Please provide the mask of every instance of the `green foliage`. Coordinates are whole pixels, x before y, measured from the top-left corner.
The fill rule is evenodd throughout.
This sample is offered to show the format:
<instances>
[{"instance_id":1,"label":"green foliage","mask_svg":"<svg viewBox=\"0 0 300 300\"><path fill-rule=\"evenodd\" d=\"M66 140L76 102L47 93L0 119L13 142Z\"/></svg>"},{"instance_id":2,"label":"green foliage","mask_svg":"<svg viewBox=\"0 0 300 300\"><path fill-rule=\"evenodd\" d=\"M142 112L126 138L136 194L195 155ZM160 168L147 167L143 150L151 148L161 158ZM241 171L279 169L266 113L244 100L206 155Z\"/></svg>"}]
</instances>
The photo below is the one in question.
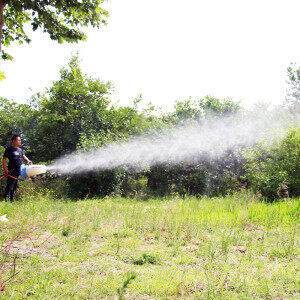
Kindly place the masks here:
<instances>
[{"instance_id":1,"label":"green foliage","mask_svg":"<svg viewBox=\"0 0 300 300\"><path fill-rule=\"evenodd\" d=\"M125 292L130 282L136 278L136 274L134 272L133 274L129 274L123 284L122 287L117 289L117 294L118 292L119 298L117 299L121 300L126 298L123 295Z\"/></svg>"},{"instance_id":2,"label":"green foliage","mask_svg":"<svg viewBox=\"0 0 300 300\"><path fill-rule=\"evenodd\" d=\"M151 198L153 195L148 187L148 180L144 173L144 172L139 173L133 172L129 172L129 170L125 170L125 175L122 182L121 189L121 195L124 197L143 199L145 200Z\"/></svg>"},{"instance_id":3,"label":"green foliage","mask_svg":"<svg viewBox=\"0 0 300 300\"><path fill-rule=\"evenodd\" d=\"M103 171L84 174L74 175L66 177L67 187L66 192L68 196L74 199L81 199L87 197L93 197L98 196L103 197L112 194L116 194L120 193L121 184L124 177L124 173L118 169L116 170L107 170Z\"/></svg>"},{"instance_id":4,"label":"green foliage","mask_svg":"<svg viewBox=\"0 0 300 300\"><path fill-rule=\"evenodd\" d=\"M292 196L299 195L300 191L300 176L299 178L300 170L300 128L293 128L283 140L275 145L266 146L262 144L255 147L249 150L247 156L248 162L246 170L246 177L253 189L261 192L262 196L272 200L279 197L286 198L288 195Z\"/></svg>"},{"instance_id":5,"label":"green foliage","mask_svg":"<svg viewBox=\"0 0 300 300\"><path fill-rule=\"evenodd\" d=\"M8 145L10 141L11 136L16 132L17 134L18 130L18 120L22 117L19 111L20 105L12 101L2 98L0 98L0 125L1 123L0 130L0 144L4 146Z\"/></svg>"},{"instance_id":6,"label":"green foliage","mask_svg":"<svg viewBox=\"0 0 300 300\"><path fill-rule=\"evenodd\" d=\"M224 116L235 113L241 110L241 106L237 103L229 99L221 99L210 96L206 96L205 98L201 99L190 99L183 101L178 101L175 106L173 112L164 117L165 122L170 122L174 124L180 124L180 122L190 120L195 120L199 122L206 117L213 116Z\"/></svg>"},{"instance_id":7,"label":"green foliage","mask_svg":"<svg viewBox=\"0 0 300 300\"><path fill-rule=\"evenodd\" d=\"M296 63L291 63L289 67L287 68L288 82L287 80L288 86L287 96L286 98L287 104L291 111L295 113L300 113L300 66L297 67Z\"/></svg>"},{"instance_id":8,"label":"green foliage","mask_svg":"<svg viewBox=\"0 0 300 300\"><path fill-rule=\"evenodd\" d=\"M3 34L1 42L7 48L12 42L16 41L20 44L30 42L30 38L25 29L29 22L33 31L40 29L49 34L50 38L61 43L64 41L71 42L75 42L86 39L85 33L81 31L82 27L90 26L99 28L100 24L106 24L106 19L108 16L108 12L100 7L102 0L77 1L73 0L67 1L32 1L28 0L24 1L7 0L1 5L4 5L4 19ZM13 59L10 55L3 51L1 54L3 59Z\"/></svg>"},{"instance_id":9,"label":"green foliage","mask_svg":"<svg viewBox=\"0 0 300 300\"><path fill-rule=\"evenodd\" d=\"M148 188L152 190L155 195L178 194L181 196L191 195L195 195L199 196L204 195L216 196L234 192L242 187L244 183L242 176L244 173L244 166L245 160L240 151L229 151L221 157L217 159L212 159L205 156L193 159L189 162L182 162L175 165L173 164L168 164L152 167L146 174L148 181Z\"/></svg>"},{"instance_id":10,"label":"green foliage","mask_svg":"<svg viewBox=\"0 0 300 300\"><path fill-rule=\"evenodd\" d=\"M33 108L31 112L27 114L26 125L26 132L30 137L30 148L34 152L36 159L44 161L52 160L62 154L70 152L78 149L88 149L101 146L109 142L123 140L133 135L137 135L143 132L153 130L163 124L159 119L153 116L147 117L143 112L139 112L137 108L133 107L122 107L118 108L112 105L108 97L112 89L112 85L109 82L105 83L84 74L80 68L78 56L73 56L70 61L67 68L60 69L60 79L54 82L52 86L43 94L38 94L31 99L30 107Z\"/></svg>"},{"instance_id":11,"label":"green foliage","mask_svg":"<svg viewBox=\"0 0 300 300\"><path fill-rule=\"evenodd\" d=\"M151 167L146 174L148 181L148 187L158 195L164 195L170 193L177 193L183 196L188 194L197 195L209 194L210 195L222 195L235 190L240 187L242 183L240 177L243 173L243 166L242 168L243 159L241 153L229 151L223 157L213 160L205 156L193 159L189 162L182 162L175 165L168 162L164 164ZM177 102L174 112L162 117L165 123L177 126L181 124L186 124L186 122L201 122L213 116L227 116L241 111L240 105L229 99L220 99L207 96L203 99L194 100L190 99L185 101Z\"/></svg>"},{"instance_id":12,"label":"green foliage","mask_svg":"<svg viewBox=\"0 0 300 300\"><path fill-rule=\"evenodd\" d=\"M52 119L56 113L63 117L63 121L60 125L64 132L57 131L50 129L57 138L55 139L46 137L52 145L54 140L58 140L57 144L60 144L60 148L53 154L53 158L67 151L77 150L78 151L84 151L101 147L113 142L120 142L125 141L132 136L153 131L161 127L163 123L156 117L152 116L147 116L148 111L153 109L148 107L144 111L140 112L137 106L138 101L135 101L133 107L120 107L110 106L109 100L104 95L109 93L110 86L109 83L105 85L96 80L83 76L78 64L78 57L73 57L69 65L70 70L61 72L62 77L58 84L54 84L54 88L51 91L51 98L39 102L42 108L42 114L50 115ZM71 176L67 177L68 187L68 195L73 198L79 198L97 196L105 196L114 193L119 193L124 186L123 183L126 174L125 170L115 169ZM46 124L53 126L59 130L60 127L52 122ZM36 140L40 142L43 136ZM65 137L63 142L61 137ZM45 143L41 146L45 148Z\"/></svg>"},{"instance_id":13,"label":"green foliage","mask_svg":"<svg viewBox=\"0 0 300 300\"><path fill-rule=\"evenodd\" d=\"M128 262L128 261L135 265L153 264L158 264L162 261L161 260L157 254L154 255L152 254L143 253L140 257L135 257L137 258L132 257L126 258L125 261Z\"/></svg>"},{"instance_id":14,"label":"green foliage","mask_svg":"<svg viewBox=\"0 0 300 300\"><path fill-rule=\"evenodd\" d=\"M4 80L6 78L4 74L5 73L0 71L0 82Z\"/></svg>"},{"instance_id":15,"label":"green foliage","mask_svg":"<svg viewBox=\"0 0 300 300\"><path fill-rule=\"evenodd\" d=\"M4 147L0 145L0 157L3 157L5 150L5 148ZM0 168L2 168L2 164L1 167Z\"/></svg>"},{"instance_id":16,"label":"green foliage","mask_svg":"<svg viewBox=\"0 0 300 300\"><path fill-rule=\"evenodd\" d=\"M147 181L147 185L149 189L153 192L154 192L154 195L158 195L162 196L167 194L170 193L171 182L170 177L171 176L170 171L170 166L167 164L163 165L159 165L153 166L146 172Z\"/></svg>"},{"instance_id":17,"label":"green foliage","mask_svg":"<svg viewBox=\"0 0 300 300\"><path fill-rule=\"evenodd\" d=\"M63 226L62 233L61 231L62 236L66 237L69 236L71 229L71 227L69 226L65 226L64 228Z\"/></svg>"},{"instance_id":18,"label":"green foliage","mask_svg":"<svg viewBox=\"0 0 300 300\"><path fill-rule=\"evenodd\" d=\"M82 72L79 66L78 56L73 56L67 68L62 68L60 72L60 79L52 84L54 85L48 89L44 95L38 95L32 99L32 104L37 108L33 113L34 117L31 121L35 123L35 129L30 138L31 141L30 146L35 153L37 158L46 161L51 160L64 153L76 150L78 144L82 136L93 131L97 132L100 131L106 132L110 130L111 124L108 95L111 89L111 83L103 83L98 79L91 78Z\"/></svg>"},{"instance_id":19,"label":"green foliage","mask_svg":"<svg viewBox=\"0 0 300 300\"><path fill-rule=\"evenodd\" d=\"M18 104L14 101L3 98L0 98L0 145L3 145L5 148L11 144L11 138L13 134L21 134L22 142L22 147L26 154L30 159L32 158L30 149L29 148L29 143L30 133L35 134L33 133L36 129L35 124L31 124L31 119L34 120L34 116L32 108L27 104Z\"/></svg>"},{"instance_id":20,"label":"green foliage","mask_svg":"<svg viewBox=\"0 0 300 300\"><path fill-rule=\"evenodd\" d=\"M142 94L133 100L132 105L118 107L110 101L109 96L114 87L108 82L103 82L86 74L81 70L78 55L71 58L67 66L60 70L60 78L47 88L45 92L36 94L27 104L18 104L11 100L0 98L0 145L4 147L10 143L11 136L16 133L21 134L23 151L35 163L42 162L47 163L60 156L75 151L85 151L105 146L111 143L125 142L133 137L150 134L155 135L176 127L190 123L201 123L213 117L229 117L242 110L239 104L229 99L220 99L208 96L202 99L191 99L177 102L173 112L163 114L150 103L144 109L140 109ZM225 195L245 187L247 183L255 190L270 199L287 197L287 193L295 196L299 195L299 150L299 134L297 129L295 134L290 133L286 139L275 147L260 145L250 150L245 158L242 150L236 151L229 151L216 160L204 155L176 164L167 161L163 164L152 166L147 170L138 173L129 167L99 171L85 174L60 177L48 175L21 183L16 197L22 200L22 195L51 195L56 199L66 196L75 199L116 194L144 199L157 195L197 195ZM294 92L298 90L299 72L292 66L288 69L290 84ZM265 105L260 104L252 111L243 112L254 115L269 108ZM290 110L298 100L294 97L288 104ZM287 115L291 124L296 124L297 113L293 118ZM3 191L5 184L5 179L0 184ZM286 107L282 107L283 112L287 112Z\"/></svg>"}]
</instances>

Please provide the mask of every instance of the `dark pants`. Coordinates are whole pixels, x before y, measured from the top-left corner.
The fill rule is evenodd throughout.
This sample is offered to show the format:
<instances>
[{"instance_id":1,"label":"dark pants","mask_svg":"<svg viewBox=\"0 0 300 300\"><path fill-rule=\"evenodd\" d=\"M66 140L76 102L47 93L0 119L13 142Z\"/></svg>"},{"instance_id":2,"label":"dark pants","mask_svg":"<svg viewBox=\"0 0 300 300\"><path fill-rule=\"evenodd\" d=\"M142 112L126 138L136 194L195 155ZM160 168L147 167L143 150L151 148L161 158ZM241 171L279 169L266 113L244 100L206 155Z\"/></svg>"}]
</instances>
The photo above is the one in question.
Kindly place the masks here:
<instances>
[{"instance_id":1,"label":"dark pants","mask_svg":"<svg viewBox=\"0 0 300 300\"><path fill-rule=\"evenodd\" d=\"M17 187L18 183L18 180L19 175L15 175L11 174L13 177L18 178L16 179L15 179L9 176L7 178L7 183L4 195L5 200L6 202L8 197L12 203L14 201L14 197L15 191Z\"/></svg>"}]
</instances>

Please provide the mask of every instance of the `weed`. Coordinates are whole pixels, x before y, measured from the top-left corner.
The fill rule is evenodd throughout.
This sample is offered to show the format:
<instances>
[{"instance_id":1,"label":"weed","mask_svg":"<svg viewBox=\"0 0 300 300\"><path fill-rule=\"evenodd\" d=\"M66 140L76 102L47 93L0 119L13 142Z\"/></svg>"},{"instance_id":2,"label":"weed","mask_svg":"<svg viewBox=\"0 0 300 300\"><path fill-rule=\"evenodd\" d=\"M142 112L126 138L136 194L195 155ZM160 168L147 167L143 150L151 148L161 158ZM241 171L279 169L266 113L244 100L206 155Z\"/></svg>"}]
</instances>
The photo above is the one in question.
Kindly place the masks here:
<instances>
[{"instance_id":1,"label":"weed","mask_svg":"<svg viewBox=\"0 0 300 300\"><path fill-rule=\"evenodd\" d=\"M117 291L118 295L119 295L118 299L120 300L125 299L124 294L130 282L136 278L136 274L134 272L133 274L129 274L126 279L123 283L122 287L118 288Z\"/></svg>"},{"instance_id":2,"label":"weed","mask_svg":"<svg viewBox=\"0 0 300 300\"><path fill-rule=\"evenodd\" d=\"M155 255L144 253L139 257L135 258L133 257L125 258L125 261L128 262L128 261L135 265L143 265L148 263L151 264L160 264L161 261L158 255Z\"/></svg>"},{"instance_id":3,"label":"weed","mask_svg":"<svg viewBox=\"0 0 300 300\"><path fill-rule=\"evenodd\" d=\"M69 226L67 226L63 228L62 231L62 236L66 237L69 236L71 229L71 227Z\"/></svg>"}]
</instances>

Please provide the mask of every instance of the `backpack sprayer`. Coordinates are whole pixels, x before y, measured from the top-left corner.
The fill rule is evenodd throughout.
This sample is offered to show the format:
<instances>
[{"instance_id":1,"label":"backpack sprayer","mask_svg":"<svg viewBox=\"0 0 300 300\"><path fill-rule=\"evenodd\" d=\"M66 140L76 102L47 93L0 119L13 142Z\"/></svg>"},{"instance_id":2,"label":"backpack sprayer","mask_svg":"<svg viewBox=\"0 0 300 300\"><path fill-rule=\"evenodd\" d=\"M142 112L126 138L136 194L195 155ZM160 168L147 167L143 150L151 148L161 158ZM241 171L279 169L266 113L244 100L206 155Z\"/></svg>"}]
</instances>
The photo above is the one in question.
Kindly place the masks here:
<instances>
[{"instance_id":1,"label":"backpack sprayer","mask_svg":"<svg viewBox=\"0 0 300 300\"><path fill-rule=\"evenodd\" d=\"M46 173L46 169L47 169L45 165L28 165L22 164L20 168L20 174L22 179L24 180L30 177L37 175ZM17 180L17 178L16 178L11 175L7 175L8 176ZM0 179L1 179L6 176L6 175L4 175L0 177Z\"/></svg>"}]
</instances>

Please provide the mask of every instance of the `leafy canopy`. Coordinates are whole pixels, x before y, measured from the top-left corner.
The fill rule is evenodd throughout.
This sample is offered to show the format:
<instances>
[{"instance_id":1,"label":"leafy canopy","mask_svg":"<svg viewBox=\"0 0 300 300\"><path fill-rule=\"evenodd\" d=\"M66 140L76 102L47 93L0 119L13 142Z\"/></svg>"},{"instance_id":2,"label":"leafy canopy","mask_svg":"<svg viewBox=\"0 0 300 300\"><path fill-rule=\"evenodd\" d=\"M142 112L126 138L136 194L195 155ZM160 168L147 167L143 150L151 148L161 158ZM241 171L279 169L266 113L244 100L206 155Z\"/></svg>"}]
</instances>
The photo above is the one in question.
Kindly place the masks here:
<instances>
[{"instance_id":1,"label":"leafy canopy","mask_svg":"<svg viewBox=\"0 0 300 300\"><path fill-rule=\"evenodd\" d=\"M108 12L99 6L104 0L44 0L36 1L28 0L22 1L9 0L5 1L0 1L0 5L4 7L3 14L3 19L4 23L1 44L6 47L16 40L19 44L31 42L27 32L29 23L33 31L40 29L49 34L50 38L61 43L64 41L71 42L76 42L87 38L81 28L91 25L98 28L102 24L106 24L106 19L108 16ZM1 55L3 59L13 59L8 53L2 51Z\"/></svg>"}]
</instances>

